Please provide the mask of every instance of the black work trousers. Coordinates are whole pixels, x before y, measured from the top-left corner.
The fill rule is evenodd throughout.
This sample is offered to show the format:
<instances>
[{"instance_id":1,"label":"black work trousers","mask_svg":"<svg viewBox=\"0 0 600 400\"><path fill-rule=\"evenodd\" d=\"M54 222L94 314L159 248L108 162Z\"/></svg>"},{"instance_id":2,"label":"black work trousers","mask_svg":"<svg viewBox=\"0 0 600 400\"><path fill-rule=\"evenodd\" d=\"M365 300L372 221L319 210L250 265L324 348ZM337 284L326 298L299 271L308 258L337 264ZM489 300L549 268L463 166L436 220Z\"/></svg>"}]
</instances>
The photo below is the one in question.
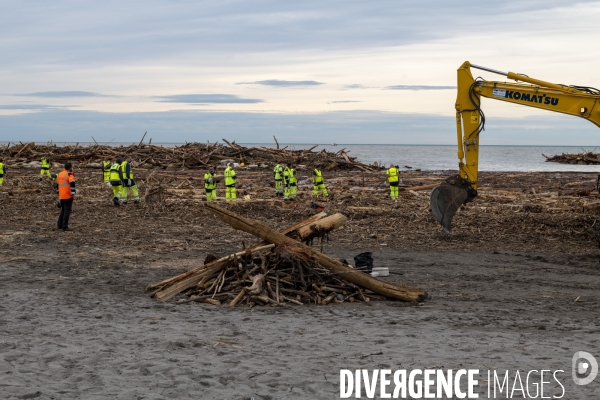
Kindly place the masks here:
<instances>
[{"instance_id":1,"label":"black work trousers","mask_svg":"<svg viewBox=\"0 0 600 400\"><path fill-rule=\"evenodd\" d=\"M58 229L64 229L68 228L69 219L71 212L74 198L72 198L64 200L60 200L61 204L61 211L59 216L57 225Z\"/></svg>"}]
</instances>

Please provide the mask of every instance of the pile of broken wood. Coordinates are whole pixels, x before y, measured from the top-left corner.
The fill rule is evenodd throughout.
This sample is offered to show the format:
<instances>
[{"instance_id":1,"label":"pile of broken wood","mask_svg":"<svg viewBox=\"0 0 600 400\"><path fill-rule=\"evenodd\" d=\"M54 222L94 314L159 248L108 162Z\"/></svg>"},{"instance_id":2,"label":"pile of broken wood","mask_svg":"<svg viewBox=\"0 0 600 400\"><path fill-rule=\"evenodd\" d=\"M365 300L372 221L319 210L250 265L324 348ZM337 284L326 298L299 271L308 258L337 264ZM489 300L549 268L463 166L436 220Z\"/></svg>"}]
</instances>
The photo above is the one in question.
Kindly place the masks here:
<instances>
[{"instance_id":1,"label":"pile of broken wood","mask_svg":"<svg viewBox=\"0 0 600 400\"><path fill-rule=\"evenodd\" d=\"M555 162L567 164L593 165L600 164L600 153L588 152L584 150L582 153L576 154L568 154L562 153L561 155L547 156L544 154L542 154L546 159L547 162Z\"/></svg>"},{"instance_id":2,"label":"pile of broken wood","mask_svg":"<svg viewBox=\"0 0 600 400\"><path fill-rule=\"evenodd\" d=\"M9 166L18 166L34 161L39 162L42 157L48 158L51 162L62 163L67 161L76 162L78 168L99 168L104 160L114 160L118 157L128 157L136 168L185 168L196 169L218 164L227 161L242 163L246 165L265 166L289 162L308 165L322 164L325 170L356 169L367 171L378 171L380 166L363 164L350 157L344 149L337 152L313 151L317 146L304 150L292 150L287 147L280 148L278 143L277 148L257 147L245 147L223 139L224 144L218 143L189 143L180 146L168 147L142 143L127 146L91 145L62 145L50 144L42 145L31 143L8 144L0 147L0 155Z\"/></svg>"},{"instance_id":3,"label":"pile of broken wood","mask_svg":"<svg viewBox=\"0 0 600 400\"><path fill-rule=\"evenodd\" d=\"M279 233L254 220L249 219L209 203L204 207L235 228L258 236L263 242L255 246L219 259L208 257L204 265L161 282L147 286L146 290L160 302L179 296L178 303L197 301L218 305L227 302L231 307L240 304L252 305L325 304L360 301L368 302L372 299L387 299L407 301L423 301L428 294L421 289L391 284L375 278L364 272L348 266L322 253L303 243L316 237L322 237L345 222L346 218L340 214L328 216L323 211Z\"/></svg>"}]
</instances>

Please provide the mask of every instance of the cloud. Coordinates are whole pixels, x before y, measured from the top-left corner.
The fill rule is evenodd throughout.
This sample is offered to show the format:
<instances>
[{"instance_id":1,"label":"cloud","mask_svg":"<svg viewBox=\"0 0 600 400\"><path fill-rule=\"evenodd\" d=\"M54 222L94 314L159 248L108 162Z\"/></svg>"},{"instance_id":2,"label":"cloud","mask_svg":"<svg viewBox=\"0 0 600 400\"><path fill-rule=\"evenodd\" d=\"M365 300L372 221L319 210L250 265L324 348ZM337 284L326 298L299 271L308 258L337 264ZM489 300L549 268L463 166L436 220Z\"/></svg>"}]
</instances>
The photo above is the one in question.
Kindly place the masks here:
<instances>
[{"instance_id":1,"label":"cloud","mask_svg":"<svg viewBox=\"0 0 600 400\"><path fill-rule=\"evenodd\" d=\"M12 96L42 97L40 98L74 98L97 97L115 97L98 93L83 91L46 91L44 92L38 92L19 94L15 94Z\"/></svg>"},{"instance_id":2,"label":"cloud","mask_svg":"<svg viewBox=\"0 0 600 400\"><path fill-rule=\"evenodd\" d=\"M35 104L14 104L10 105L0 105L0 110L35 110L39 111L43 110L60 109L65 109L69 107L78 107L76 106L57 106L53 105Z\"/></svg>"},{"instance_id":3,"label":"cloud","mask_svg":"<svg viewBox=\"0 0 600 400\"><path fill-rule=\"evenodd\" d=\"M243 104L261 103L265 100L259 99L240 98L239 96L227 94L179 94L181 95L160 96L156 96L158 102L178 103L201 104Z\"/></svg>"},{"instance_id":4,"label":"cloud","mask_svg":"<svg viewBox=\"0 0 600 400\"><path fill-rule=\"evenodd\" d=\"M351 85L346 85L342 87L343 90L358 89L365 89L369 88L361 84L349 84Z\"/></svg>"},{"instance_id":5,"label":"cloud","mask_svg":"<svg viewBox=\"0 0 600 400\"><path fill-rule=\"evenodd\" d=\"M252 84L269 86L276 87L292 87L313 86L317 86L322 85L325 83L310 80L304 81L298 81L276 80L261 80L263 81L245 82L240 82L236 84Z\"/></svg>"},{"instance_id":6,"label":"cloud","mask_svg":"<svg viewBox=\"0 0 600 400\"><path fill-rule=\"evenodd\" d=\"M0 14L0 35L5 38L0 45L0 52L11 57L3 57L3 64L8 66L71 65L104 65L173 59L175 55L187 60L191 54L201 54L205 59L208 53L254 54L289 49L293 51L312 49L332 50L399 46L464 34L466 25L472 33L505 28L501 23L508 20L514 23L527 21L526 26L542 32L554 23L544 18L532 21L541 12L565 6L564 0L529 1L509 0L496 4L492 14L487 3L476 0L467 0L458 8L452 2L407 0L402 2L386 0L358 0L338 1L307 0L302 2L284 2L276 0L253 2L238 0L219 2L176 1L166 7L159 1L134 1L122 2L111 0L104 3L96 2L79 3L71 1L47 2L14 2ZM483 14L487 18L472 18Z\"/></svg>"},{"instance_id":7,"label":"cloud","mask_svg":"<svg viewBox=\"0 0 600 400\"><path fill-rule=\"evenodd\" d=\"M429 90L451 90L456 89L456 86L442 86L422 85L397 85L393 86L388 86L382 89L387 90L410 90L414 91Z\"/></svg>"},{"instance_id":8,"label":"cloud","mask_svg":"<svg viewBox=\"0 0 600 400\"><path fill-rule=\"evenodd\" d=\"M341 100L337 101L331 101L326 104L334 104L351 103L358 103L363 101L349 100Z\"/></svg>"}]
</instances>

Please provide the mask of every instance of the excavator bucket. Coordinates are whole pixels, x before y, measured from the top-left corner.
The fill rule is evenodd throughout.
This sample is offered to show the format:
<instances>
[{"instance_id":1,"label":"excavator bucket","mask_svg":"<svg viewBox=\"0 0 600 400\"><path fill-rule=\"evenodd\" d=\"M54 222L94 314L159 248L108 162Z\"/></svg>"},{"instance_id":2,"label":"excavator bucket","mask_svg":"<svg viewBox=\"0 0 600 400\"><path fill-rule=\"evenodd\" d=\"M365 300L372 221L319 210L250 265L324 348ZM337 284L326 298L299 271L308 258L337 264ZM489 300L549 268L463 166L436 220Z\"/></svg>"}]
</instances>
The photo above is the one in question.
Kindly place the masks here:
<instances>
[{"instance_id":1,"label":"excavator bucket","mask_svg":"<svg viewBox=\"0 0 600 400\"><path fill-rule=\"evenodd\" d=\"M467 190L445 182L433 189L430 199L430 207L435 217L442 226L447 235L450 235L451 229L451 224L453 217L457 211L464 203L468 201L468 192Z\"/></svg>"}]
</instances>

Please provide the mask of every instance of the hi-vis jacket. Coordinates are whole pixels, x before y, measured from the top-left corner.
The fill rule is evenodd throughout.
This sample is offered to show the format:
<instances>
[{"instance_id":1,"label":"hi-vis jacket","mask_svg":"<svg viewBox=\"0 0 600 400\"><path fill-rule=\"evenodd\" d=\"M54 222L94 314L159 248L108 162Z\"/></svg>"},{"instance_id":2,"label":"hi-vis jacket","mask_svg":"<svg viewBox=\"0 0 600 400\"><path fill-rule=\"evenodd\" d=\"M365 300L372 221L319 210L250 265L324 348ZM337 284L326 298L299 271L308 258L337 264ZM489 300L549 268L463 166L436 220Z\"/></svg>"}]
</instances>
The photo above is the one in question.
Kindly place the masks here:
<instances>
[{"instance_id":1,"label":"hi-vis jacket","mask_svg":"<svg viewBox=\"0 0 600 400\"><path fill-rule=\"evenodd\" d=\"M235 187L236 175L234 169L230 166L225 169L224 173L225 179L225 185L228 187Z\"/></svg>"},{"instance_id":2,"label":"hi-vis jacket","mask_svg":"<svg viewBox=\"0 0 600 400\"><path fill-rule=\"evenodd\" d=\"M123 161L121 164L120 168L121 174L121 180L125 181L128 180L133 180L134 178L131 168L131 164L127 161Z\"/></svg>"},{"instance_id":3,"label":"hi-vis jacket","mask_svg":"<svg viewBox=\"0 0 600 400\"><path fill-rule=\"evenodd\" d=\"M292 186L296 186L297 179L296 176L296 170L293 168L286 167L283 174L284 182L287 185Z\"/></svg>"},{"instance_id":4,"label":"hi-vis jacket","mask_svg":"<svg viewBox=\"0 0 600 400\"><path fill-rule=\"evenodd\" d=\"M390 167L386 172L387 177L389 184L398 183L399 180L398 175L398 170L394 167Z\"/></svg>"},{"instance_id":5,"label":"hi-vis jacket","mask_svg":"<svg viewBox=\"0 0 600 400\"><path fill-rule=\"evenodd\" d=\"M44 170L49 170L50 168L49 161L45 158L41 158L41 169Z\"/></svg>"},{"instance_id":6,"label":"hi-vis jacket","mask_svg":"<svg viewBox=\"0 0 600 400\"><path fill-rule=\"evenodd\" d=\"M206 191L210 191L214 190L216 186L216 182L213 179L214 173L213 173L209 171L204 174L204 178L205 186Z\"/></svg>"},{"instance_id":7,"label":"hi-vis jacket","mask_svg":"<svg viewBox=\"0 0 600 400\"><path fill-rule=\"evenodd\" d=\"M313 171L313 175L312 180L314 185L316 186L322 184L323 182L322 172L318 169L316 167Z\"/></svg>"},{"instance_id":8,"label":"hi-vis jacket","mask_svg":"<svg viewBox=\"0 0 600 400\"><path fill-rule=\"evenodd\" d=\"M274 168L273 172L274 174L274 180L277 181L281 181L283 177L283 168L281 164L277 164Z\"/></svg>"},{"instance_id":9,"label":"hi-vis jacket","mask_svg":"<svg viewBox=\"0 0 600 400\"><path fill-rule=\"evenodd\" d=\"M121 186L121 179L120 166L122 165L115 162L111 167L110 170L110 174L109 179L111 187L112 186Z\"/></svg>"},{"instance_id":10,"label":"hi-vis jacket","mask_svg":"<svg viewBox=\"0 0 600 400\"><path fill-rule=\"evenodd\" d=\"M58 191L58 195L60 200L67 200L73 198L76 190L75 187L75 183L76 181L73 173L67 170L63 170L57 177Z\"/></svg>"}]
</instances>

